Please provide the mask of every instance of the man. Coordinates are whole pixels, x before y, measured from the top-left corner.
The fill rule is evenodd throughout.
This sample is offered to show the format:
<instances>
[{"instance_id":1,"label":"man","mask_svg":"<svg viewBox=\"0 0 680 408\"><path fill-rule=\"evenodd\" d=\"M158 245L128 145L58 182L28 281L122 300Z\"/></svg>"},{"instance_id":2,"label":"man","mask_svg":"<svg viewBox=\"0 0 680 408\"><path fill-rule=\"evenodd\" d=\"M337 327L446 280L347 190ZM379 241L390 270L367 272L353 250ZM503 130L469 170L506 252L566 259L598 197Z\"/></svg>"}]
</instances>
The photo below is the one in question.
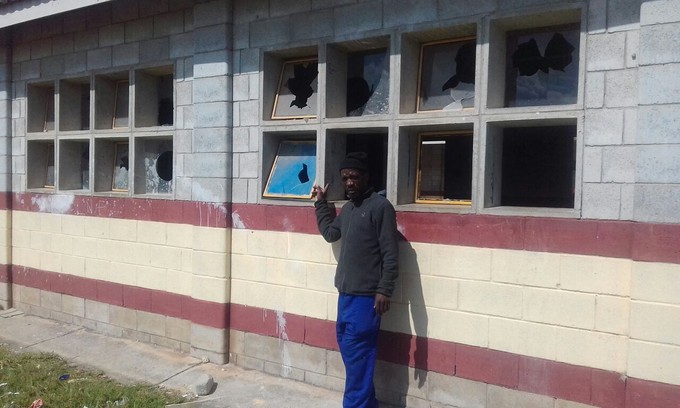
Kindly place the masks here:
<instances>
[{"instance_id":1,"label":"man","mask_svg":"<svg viewBox=\"0 0 680 408\"><path fill-rule=\"evenodd\" d=\"M326 200L327 185L323 188L315 184L313 189L318 227L321 234L328 243L343 239L335 276L335 286L339 292L336 328L338 343L346 371L346 378L343 408L378 408L373 379L375 365L377 342L381 318L390 308L390 301L398 274L398 237L395 210L388 200L369 187L369 173L365 153L349 153L340 166L340 173L348 201L343 207L339 215L334 218Z\"/></svg>"}]
</instances>

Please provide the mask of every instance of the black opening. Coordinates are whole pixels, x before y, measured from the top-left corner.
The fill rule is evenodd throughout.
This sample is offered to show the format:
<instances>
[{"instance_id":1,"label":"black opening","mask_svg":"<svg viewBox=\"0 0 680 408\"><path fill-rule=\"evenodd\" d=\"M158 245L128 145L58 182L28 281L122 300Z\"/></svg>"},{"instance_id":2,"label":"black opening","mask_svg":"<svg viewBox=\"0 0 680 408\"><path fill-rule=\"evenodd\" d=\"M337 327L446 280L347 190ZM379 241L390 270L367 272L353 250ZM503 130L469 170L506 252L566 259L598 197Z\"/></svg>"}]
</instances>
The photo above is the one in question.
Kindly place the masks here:
<instances>
[{"instance_id":1,"label":"black opening","mask_svg":"<svg viewBox=\"0 0 680 408\"><path fill-rule=\"evenodd\" d=\"M502 144L502 160L501 205L510 206L574 208L576 126L545 126L543 127L511 128L504 129Z\"/></svg>"},{"instance_id":2,"label":"black opening","mask_svg":"<svg viewBox=\"0 0 680 408\"><path fill-rule=\"evenodd\" d=\"M370 177L369 184L373 186L375 190L379 192L386 189L387 144L388 140L387 134L368 133L370 134L351 134L347 135L346 148L346 153L362 151L366 153L369 167Z\"/></svg>"}]
</instances>

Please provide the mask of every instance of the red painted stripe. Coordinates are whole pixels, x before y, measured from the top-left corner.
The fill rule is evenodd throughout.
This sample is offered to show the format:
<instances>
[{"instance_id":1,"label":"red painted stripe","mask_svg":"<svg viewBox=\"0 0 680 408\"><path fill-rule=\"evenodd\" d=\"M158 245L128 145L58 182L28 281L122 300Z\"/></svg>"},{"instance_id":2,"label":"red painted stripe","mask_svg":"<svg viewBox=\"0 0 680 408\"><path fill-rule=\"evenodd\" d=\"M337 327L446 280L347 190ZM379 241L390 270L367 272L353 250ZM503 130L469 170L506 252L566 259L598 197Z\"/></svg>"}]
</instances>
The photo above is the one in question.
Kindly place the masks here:
<instances>
[{"instance_id":1,"label":"red painted stripe","mask_svg":"<svg viewBox=\"0 0 680 408\"><path fill-rule=\"evenodd\" d=\"M505 387L606 408L624 407L631 408L680 408L680 386L629 378L625 380L621 374L587 367L578 366L434 339L429 339L408 334L383 331L380 337L378 355L381 360L429 371ZM233 329L278 338L331 350L337 350L334 322L238 304L222 304L195 299L186 296L114 283L14 266L3 277L6 282L122 306L128 308L189 320L195 323L220 329Z\"/></svg>"},{"instance_id":2,"label":"red painted stripe","mask_svg":"<svg viewBox=\"0 0 680 408\"><path fill-rule=\"evenodd\" d=\"M229 228L231 224L231 211L230 204L224 203L208 203L189 201L111 197L100 197L68 195L26 193L17 193L12 196L11 209L20 211L57 213L75 215L162 222L221 228Z\"/></svg>"}]
</instances>

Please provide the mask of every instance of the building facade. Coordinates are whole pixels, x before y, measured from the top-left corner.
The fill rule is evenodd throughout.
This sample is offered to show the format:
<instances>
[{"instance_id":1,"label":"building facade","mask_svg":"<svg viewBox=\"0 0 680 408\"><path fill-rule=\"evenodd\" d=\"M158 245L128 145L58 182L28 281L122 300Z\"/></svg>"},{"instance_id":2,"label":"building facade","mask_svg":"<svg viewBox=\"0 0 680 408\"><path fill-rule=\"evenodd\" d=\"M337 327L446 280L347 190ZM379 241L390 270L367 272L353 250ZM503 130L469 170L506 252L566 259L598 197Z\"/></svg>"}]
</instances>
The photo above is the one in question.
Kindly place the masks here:
<instances>
[{"instance_id":1,"label":"building facade","mask_svg":"<svg viewBox=\"0 0 680 408\"><path fill-rule=\"evenodd\" d=\"M347 151L364 150L373 158L372 181L395 206L400 233L400 277L390 313L383 320L376 384L380 400L402 407L680 407L680 89L680 0L499 1L429 0L98 0L78 1L5 0L0 3L0 181L1 200L0 305L112 335L134 339L334 389L342 389L344 372L334 335L337 294L332 282L339 245L326 243L318 233L309 194L312 183L330 184L330 196L339 209L344 199L336 168Z\"/></svg>"}]
</instances>

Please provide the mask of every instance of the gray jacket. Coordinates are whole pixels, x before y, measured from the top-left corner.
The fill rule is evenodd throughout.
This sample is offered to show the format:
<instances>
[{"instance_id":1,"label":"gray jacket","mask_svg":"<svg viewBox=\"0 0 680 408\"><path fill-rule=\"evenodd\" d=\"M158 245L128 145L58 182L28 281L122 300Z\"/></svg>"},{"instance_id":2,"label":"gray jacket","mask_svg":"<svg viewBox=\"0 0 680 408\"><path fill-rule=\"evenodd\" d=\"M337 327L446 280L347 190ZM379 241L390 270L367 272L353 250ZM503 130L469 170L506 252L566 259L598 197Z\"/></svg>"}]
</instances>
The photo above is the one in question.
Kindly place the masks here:
<instances>
[{"instance_id":1,"label":"gray jacket","mask_svg":"<svg viewBox=\"0 0 680 408\"><path fill-rule=\"evenodd\" d=\"M343 239L335 277L335 286L340 293L356 295L374 295L378 292L391 298L398 275L398 235L395 210L387 199L371 190L362 196L345 204L338 216L334 218L325 199L315 202L317 222L320 233L327 242L334 242L341 238Z\"/></svg>"}]
</instances>

